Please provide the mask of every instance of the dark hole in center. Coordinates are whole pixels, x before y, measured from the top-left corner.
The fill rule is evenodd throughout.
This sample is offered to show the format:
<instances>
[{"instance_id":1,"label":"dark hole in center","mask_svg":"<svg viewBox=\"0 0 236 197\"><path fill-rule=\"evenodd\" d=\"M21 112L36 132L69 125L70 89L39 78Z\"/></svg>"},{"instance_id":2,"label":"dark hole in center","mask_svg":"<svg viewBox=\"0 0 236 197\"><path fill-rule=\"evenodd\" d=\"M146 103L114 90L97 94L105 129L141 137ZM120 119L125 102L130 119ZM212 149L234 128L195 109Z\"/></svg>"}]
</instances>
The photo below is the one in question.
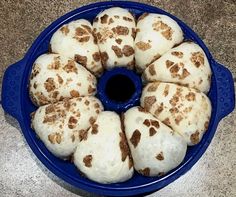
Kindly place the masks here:
<instances>
[{"instance_id":1,"label":"dark hole in center","mask_svg":"<svg viewBox=\"0 0 236 197\"><path fill-rule=\"evenodd\" d=\"M106 85L105 92L109 99L110 99L117 102L125 102L129 100L131 98L135 91L135 86L131 79L124 75L119 74L121 75L116 75L110 78L107 83Z\"/></svg>"}]
</instances>

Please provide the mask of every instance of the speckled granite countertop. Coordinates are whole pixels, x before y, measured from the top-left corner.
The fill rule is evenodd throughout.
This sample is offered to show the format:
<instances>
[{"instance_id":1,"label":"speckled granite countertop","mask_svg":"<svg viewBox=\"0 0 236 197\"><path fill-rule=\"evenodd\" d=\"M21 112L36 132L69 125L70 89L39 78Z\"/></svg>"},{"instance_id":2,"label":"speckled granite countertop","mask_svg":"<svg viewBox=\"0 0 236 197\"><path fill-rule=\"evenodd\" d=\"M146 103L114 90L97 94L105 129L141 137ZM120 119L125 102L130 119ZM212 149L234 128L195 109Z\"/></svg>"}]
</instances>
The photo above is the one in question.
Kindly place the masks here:
<instances>
[{"instance_id":1,"label":"speckled granite countertop","mask_svg":"<svg viewBox=\"0 0 236 197\"><path fill-rule=\"evenodd\" d=\"M0 197L28 197L45 196L49 197L58 196L62 197L82 196L93 196L85 192L78 190L60 180L47 170L34 155L27 145L25 140L16 121L12 118L4 113L1 107L0 110ZM190 171L173 183L161 190L151 195L160 197L175 196L199 196L203 197L208 196L236 196L236 121L236 111L221 121L214 138L208 149L204 155ZM25 53L39 33L53 21L60 16L71 10L94 1L82 0L72 0L68 1L60 0L54 0L50 1L42 0L0 0L0 25L1 29L0 38L0 52L1 56L0 73L0 81L6 67L11 64L22 58ZM178 17L189 25L204 41L209 48L216 60L230 68L236 79L236 0L227 0L223 1L219 0L210 1L198 0L182 0L175 1L145 0L144 2L162 8Z\"/></svg>"}]
</instances>

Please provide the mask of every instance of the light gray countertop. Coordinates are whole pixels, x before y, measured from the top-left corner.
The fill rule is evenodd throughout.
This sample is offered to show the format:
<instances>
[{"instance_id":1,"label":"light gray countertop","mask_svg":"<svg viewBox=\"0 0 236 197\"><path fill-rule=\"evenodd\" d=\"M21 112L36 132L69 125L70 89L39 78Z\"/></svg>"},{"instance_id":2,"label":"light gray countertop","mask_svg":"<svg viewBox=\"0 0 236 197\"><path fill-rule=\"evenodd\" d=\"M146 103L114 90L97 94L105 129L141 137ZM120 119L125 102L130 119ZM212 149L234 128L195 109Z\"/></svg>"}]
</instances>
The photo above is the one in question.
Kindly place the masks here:
<instances>
[{"instance_id":1,"label":"light gray countertop","mask_svg":"<svg viewBox=\"0 0 236 197\"><path fill-rule=\"evenodd\" d=\"M84 196L92 196L92 195L74 188L60 180L56 177L43 166L33 153L27 144L22 134L18 124L13 118L5 114L0 107L0 197L28 197L45 196L49 197L58 196L62 197ZM208 196L236 196L236 113L235 111L221 121L212 142L206 152L193 168L183 176L168 186L161 190L150 195L151 196L165 197L170 196L199 196L203 197ZM90 2L95 2L83 0L82 1L74 0L69 1L57 0L50 1L42 0L19 0L15 1L11 0L2 0L0 3L0 25L1 29L0 38L0 52L1 56L0 71L0 81L6 67L11 64L22 58L25 53L39 33L54 20L67 12ZM175 15L188 24L204 41L209 48L216 60L230 68L236 79L236 4L235 0L229 0L223 1L219 0L209 1L191 0L187 1L173 1L145 0L144 2L157 6Z\"/></svg>"}]
</instances>

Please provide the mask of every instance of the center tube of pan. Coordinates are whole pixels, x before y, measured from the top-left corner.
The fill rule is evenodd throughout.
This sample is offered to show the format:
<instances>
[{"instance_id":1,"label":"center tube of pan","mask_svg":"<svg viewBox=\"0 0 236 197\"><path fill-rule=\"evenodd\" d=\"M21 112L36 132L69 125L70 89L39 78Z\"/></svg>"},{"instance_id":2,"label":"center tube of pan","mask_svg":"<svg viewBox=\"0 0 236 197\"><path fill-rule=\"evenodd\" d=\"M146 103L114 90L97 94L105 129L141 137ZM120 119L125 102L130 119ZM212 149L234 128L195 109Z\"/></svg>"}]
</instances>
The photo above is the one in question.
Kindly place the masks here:
<instances>
[{"instance_id":1,"label":"center tube of pan","mask_svg":"<svg viewBox=\"0 0 236 197\"><path fill-rule=\"evenodd\" d=\"M142 82L140 76L131 70L129 70L125 68L115 68L113 69L105 72L101 77L98 82L98 96L102 103L105 109L105 110L116 111L117 113L124 112L131 107L138 105L139 105L139 100L141 95L142 87Z\"/></svg>"}]
</instances>

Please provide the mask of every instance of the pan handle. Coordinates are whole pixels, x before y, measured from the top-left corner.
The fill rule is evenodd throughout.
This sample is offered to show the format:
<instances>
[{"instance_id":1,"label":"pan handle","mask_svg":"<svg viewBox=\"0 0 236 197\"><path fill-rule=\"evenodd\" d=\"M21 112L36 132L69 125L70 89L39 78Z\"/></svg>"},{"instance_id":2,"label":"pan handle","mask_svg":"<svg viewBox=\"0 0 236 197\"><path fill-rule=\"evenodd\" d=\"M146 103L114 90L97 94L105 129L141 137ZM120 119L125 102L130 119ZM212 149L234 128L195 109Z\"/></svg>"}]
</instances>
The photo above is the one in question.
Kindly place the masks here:
<instances>
[{"instance_id":1,"label":"pan handle","mask_svg":"<svg viewBox=\"0 0 236 197\"><path fill-rule=\"evenodd\" d=\"M16 63L9 66L5 71L2 84L2 95L1 93L2 106L5 112L6 112L18 120L22 120L21 107L21 94L22 80L25 67L25 60L23 59Z\"/></svg>"},{"instance_id":2,"label":"pan handle","mask_svg":"<svg viewBox=\"0 0 236 197\"><path fill-rule=\"evenodd\" d=\"M213 63L213 68L216 80L217 90L216 94L217 104L217 117L216 117L218 120L219 121L233 111L235 107L235 97L234 82L233 77L229 69L219 63L218 64L215 60Z\"/></svg>"}]
</instances>

